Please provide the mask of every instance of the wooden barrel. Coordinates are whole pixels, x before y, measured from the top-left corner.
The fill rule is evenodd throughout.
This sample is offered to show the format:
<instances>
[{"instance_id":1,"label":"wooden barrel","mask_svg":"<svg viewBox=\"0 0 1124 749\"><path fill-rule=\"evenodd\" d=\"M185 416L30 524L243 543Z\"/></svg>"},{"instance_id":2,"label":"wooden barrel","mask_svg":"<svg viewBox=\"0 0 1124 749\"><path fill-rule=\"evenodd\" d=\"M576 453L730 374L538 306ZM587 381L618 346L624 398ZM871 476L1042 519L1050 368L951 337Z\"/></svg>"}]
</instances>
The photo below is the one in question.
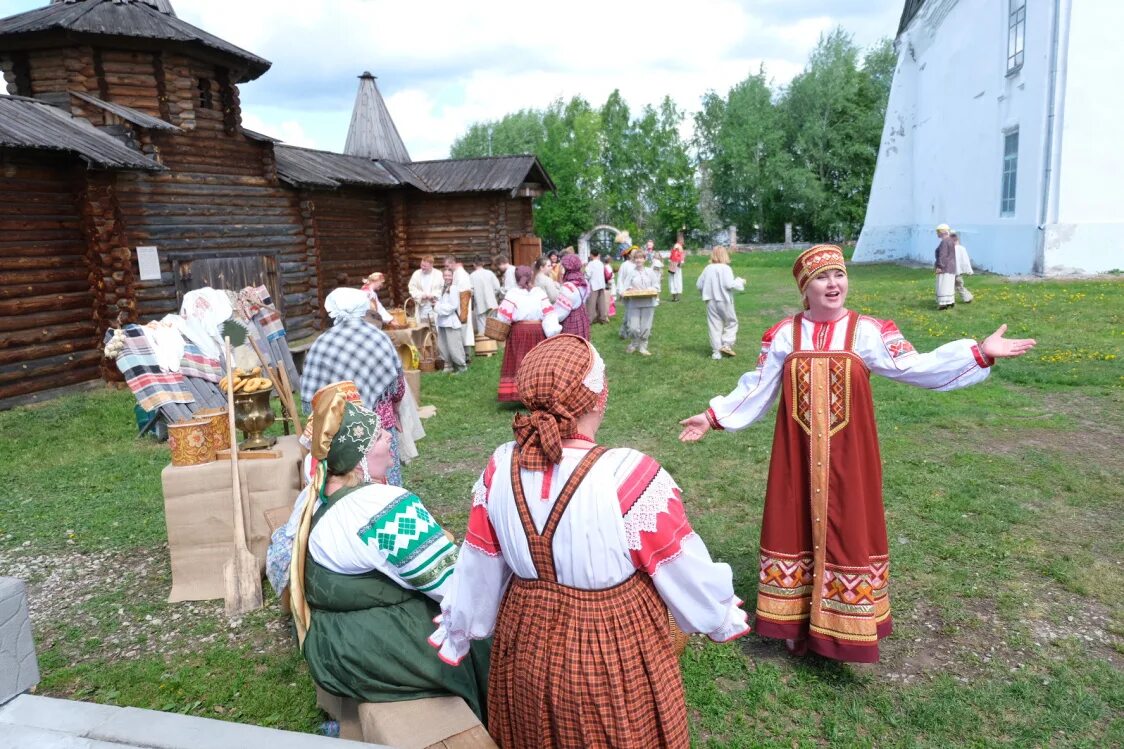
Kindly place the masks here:
<instances>
[{"instance_id":1,"label":"wooden barrel","mask_svg":"<svg viewBox=\"0 0 1124 749\"><path fill-rule=\"evenodd\" d=\"M498 345L496 341L483 335L479 335L475 337L475 351L476 355L487 356L494 354L498 351Z\"/></svg>"},{"instance_id":2,"label":"wooden barrel","mask_svg":"<svg viewBox=\"0 0 1124 749\"><path fill-rule=\"evenodd\" d=\"M173 466L193 466L211 462L216 459L216 449L211 437L211 427L209 419L202 418L168 425L169 438L168 440L171 451L171 461Z\"/></svg>"}]
</instances>

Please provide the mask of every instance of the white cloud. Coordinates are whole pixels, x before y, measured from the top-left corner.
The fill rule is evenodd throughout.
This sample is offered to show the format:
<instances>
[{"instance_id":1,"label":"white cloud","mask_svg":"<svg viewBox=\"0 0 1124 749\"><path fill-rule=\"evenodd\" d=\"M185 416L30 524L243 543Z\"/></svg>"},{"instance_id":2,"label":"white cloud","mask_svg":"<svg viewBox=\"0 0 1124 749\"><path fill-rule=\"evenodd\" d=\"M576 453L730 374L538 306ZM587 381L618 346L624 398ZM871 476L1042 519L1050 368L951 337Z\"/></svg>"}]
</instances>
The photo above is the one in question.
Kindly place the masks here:
<instances>
[{"instance_id":1,"label":"white cloud","mask_svg":"<svg viewBox=\"0 0 1124 749\"><path fill-rule=\"evenodd\" d=\"M650 0L646 4L587 0L539 6L520 0L456 1L340 0L172 0L180 18L273 62L273 68L257 81L241 86L246 126L292 143L342 150L360 72L367 69L379 76L379 86L413 159L444 158L453 140L475 121L499 118L518 109L543 107L555 99L581 96L597 107L618 87L634 113L669 94L684 111L694 112L707 89L723 93L764 64L775 84L784 85L801 70L820 35L842 23L863 47L895 32L902 0L690 0ZM13 13L44 4L46 0L0 0Z\"/></svg>"}]
</instances>

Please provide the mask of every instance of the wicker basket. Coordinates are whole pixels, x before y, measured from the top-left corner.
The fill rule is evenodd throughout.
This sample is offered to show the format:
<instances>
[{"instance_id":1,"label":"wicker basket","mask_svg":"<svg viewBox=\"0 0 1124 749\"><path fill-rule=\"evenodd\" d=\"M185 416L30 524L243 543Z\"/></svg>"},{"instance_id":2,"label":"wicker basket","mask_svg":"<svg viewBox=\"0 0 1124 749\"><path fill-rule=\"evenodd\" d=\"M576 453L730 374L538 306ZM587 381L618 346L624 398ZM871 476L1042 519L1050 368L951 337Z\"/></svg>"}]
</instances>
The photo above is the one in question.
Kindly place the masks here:
<instances>
[{"instance_id":1,"label":"wicker basket","mask_svg":"<svg viewBox=\"0 0 1124 749\"><path fill-rule=\"evenodd\" d=\"M418 369L423 372L433 372L437 370L438 353L435 336L432 331L427 331L421 348L419 352L418 363Z\"/></svg>"},{"instance_id":2,"label":"wicker basket","mask_svg":"<svg viewBox=\"0 0 1124 749\"><path fill-rule=\"evenodd\" d=\"M415 308L416 314L416 303L413 299L408 297L405 303L402 307L397 307L386 310L392 316L392 323L395 328L402 329L409 329L417 326L416 322L411 315L408 306L412 304Z\"/></svg>"},{"instance_id":3,"label":"wicker basket","mask_svg":"<svg viewBox=\"0 0 1124 749\"><path fill-rule=\"evenodd\" d=\"M669 625L668 632L673 650L677 656L681 655L684 651L689 640L689 636L680 629L673 614L669 610L668 615Z\"/></svg>"},{"instance_id":4,"label":"wicker basket","mask_svg":"<svg viewBox=\"0 0 1124 749\"><path fill-rule=\"evenodd\" d=\"M506 323L495 317L486 317L484 335L492 340L501 342L506 340L510 330L510 324Z\"/></svg>"}]
</instances>

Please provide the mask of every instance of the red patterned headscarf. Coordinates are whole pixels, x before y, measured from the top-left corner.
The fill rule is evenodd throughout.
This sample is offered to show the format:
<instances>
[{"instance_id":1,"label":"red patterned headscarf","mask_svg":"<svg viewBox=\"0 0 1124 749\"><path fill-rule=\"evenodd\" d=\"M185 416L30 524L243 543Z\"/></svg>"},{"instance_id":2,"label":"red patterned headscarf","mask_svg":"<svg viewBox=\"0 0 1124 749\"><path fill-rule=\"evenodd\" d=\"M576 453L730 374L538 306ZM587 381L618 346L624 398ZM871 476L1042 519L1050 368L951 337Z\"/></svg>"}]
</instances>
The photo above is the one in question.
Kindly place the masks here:
<instances>
[{"instance_id":1,"label":"red patterned headscarf","mask_svg":"<svg viewBox=\"0 0 1124 749\"><path fill-rule=\"evenodd\" d=\"M838 246L827 244L814 246L800 254L794 264L792 271L797 283L800 293L803 294L807 285L814 277L827 270L836 269L846 272L843 252Z\"/></svg>"},{"instance_id":2,"label":"red patterned headscarf","mask_svg":"<svg viewBox=\"0 0 1124 749\"><path fill-rule=\"evenodd\" d=\"M523 468L534 471L545 471L548 466L559 463L562 457L562 439L576 434L576 419L594 409L605 386L603 364L593 348L585 339L564 333L539 344L528 353L520 365L516 380L518 394L529 413L517 415L513 422L513 431L520 448L520 463Z\"/></svg>"}]
</instances>

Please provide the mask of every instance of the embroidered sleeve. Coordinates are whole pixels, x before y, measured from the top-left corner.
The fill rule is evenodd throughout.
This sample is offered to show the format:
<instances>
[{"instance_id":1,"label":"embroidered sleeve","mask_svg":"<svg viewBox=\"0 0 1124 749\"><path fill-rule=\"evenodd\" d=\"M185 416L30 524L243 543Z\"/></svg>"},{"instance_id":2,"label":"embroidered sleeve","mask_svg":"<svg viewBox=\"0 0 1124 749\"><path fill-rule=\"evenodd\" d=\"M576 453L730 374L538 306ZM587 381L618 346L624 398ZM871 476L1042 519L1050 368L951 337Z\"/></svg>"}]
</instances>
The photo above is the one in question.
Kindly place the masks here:
<instances>
[{"instance_id":1,"label":"embroidered sleeve","mask_svg":"<svg viewBox=\"0 0 1124 749\"><path fill-rule=\"evenodd\" d=\"M747 615L740 607L741 601L734 593L730 565L713 562L704 543L692 529L685 513L680 489L671 476L652 458L641 455L618 486L618 496L624 521L626 541L635 566L648 574L684 632L703 632L716 641L727 641L748 632Z\"/></svg>"},{"instance_id":2,"label":"embroidered sleeve","mask_svg":"<svg viewBox=\"0 0 1124 749\"><path fill-rule=\"evenodd\" d=\"M499 306L497 310L497 317L503 321L509 323L513 322L516 310L516 304L509 298L505 298Z\"/></svg>"},{"instance_id":3,"label":"embroidered sleeve","mask_svg":"<svg viewBox=\"0 0 1124 749\"><path fill-rule=\"evenodd\" d=\"M873 372L892 379L932 390L947 391L975 384L987 378L992 364L980 351L977 343L970 339L963 339L945 344L928 353L919 353L904 336L893 321L861 317L856 335L856 349Z\"/></svg>"},{"instance_id":4,"label":"embroidered sleeve","mask_svg":"<svg viewBox=\"0 0 1124 749\"><path fill-rule=\"evenodd\" d=\"M566 282L562 287L555 304L557 317L560 322L566 319L572 310L576 306L575 297L580 296L577 289L572 283Z\"/></svg>"},{"instance_id":5,"label":"embroidered sleeve","mask_svg":"<svg viewBox=\"0 0 1124 749\"><path fill-rule=\"evenodd\" d=\"M489 460L488 465L475 484L473 490L472 502L465 539L465 544L488 556L495 557L502 554L495 531L488 514L487 502L493 476L495 472L495 462L494 457Z\"/></svg>"},{"instance_id":6,"label":"embroidered sleeve","mask_svg":"<svg viewBox=\"0 0 1124 749\"><path fill-rule=\"evenodd\" d=\"M561 332L561 324L554 305L549 299L543 291L541 297L542 326L544 333L547 337L551 337Z\"/></svg>"},{"instance_id":7,"label":"embroidered sleeve","mask_svg":"<svg viewBox=\"0 0 1124 749\"><path fill-rule=\"evenodd\" d=\"M693 532L684 512L680 489L669 474L652 458L644 456L618 487L618 496L624 521L627 544L635 566L651 575L655 574L660 565L678 555L682 539Z\"/></svg>"},{"instance_id":8,"label":"embroidered sleeve","mask_svg":"<svg viewBox=\"0 0 1124 749\"><path fill-rule=\"evenodd\" d=\"M421 591L438 601L444 596L443 587L450 577L457 559L457 549L450 541L441 527L424 506L418 496L407 492L378 512L358 531L359 538L370 548L377 548L398 578L408 587Z\"/></svg>"},{"instance_id":9,"label":"embroidered sleeve","mask_svg":"<svg viewBox=\"0 0 1124 749\"><path fill-rule=\"evenodd\" d=\"M496 469L494 454L474 487L468 530L455 571L441 605L442 613L435 622L438 628L428 639L429 644L438 650L437 656L446 664L457 666L469 652L471 641L490 637L493 633L500 604L511 576L511 571L501 553L497 538L487 513L488 496Z\"/></svg>"},{"instance_id":10,"label":"embroidered sleeve","mask_svg":"<svg viewBox=\"0 0 1124 749\"><path fill-rule=\"evenodd\" d=\"M737 431L750 425L766 412L775 400L781 381L785 358L791 349L790 335L787 331L791 328L791 318L786 318L765 333L755 369L743 375L732 392L725 396L717 396L710 401L708 416L712 424L726 430Z\"/></svg>"}]
</instances>

